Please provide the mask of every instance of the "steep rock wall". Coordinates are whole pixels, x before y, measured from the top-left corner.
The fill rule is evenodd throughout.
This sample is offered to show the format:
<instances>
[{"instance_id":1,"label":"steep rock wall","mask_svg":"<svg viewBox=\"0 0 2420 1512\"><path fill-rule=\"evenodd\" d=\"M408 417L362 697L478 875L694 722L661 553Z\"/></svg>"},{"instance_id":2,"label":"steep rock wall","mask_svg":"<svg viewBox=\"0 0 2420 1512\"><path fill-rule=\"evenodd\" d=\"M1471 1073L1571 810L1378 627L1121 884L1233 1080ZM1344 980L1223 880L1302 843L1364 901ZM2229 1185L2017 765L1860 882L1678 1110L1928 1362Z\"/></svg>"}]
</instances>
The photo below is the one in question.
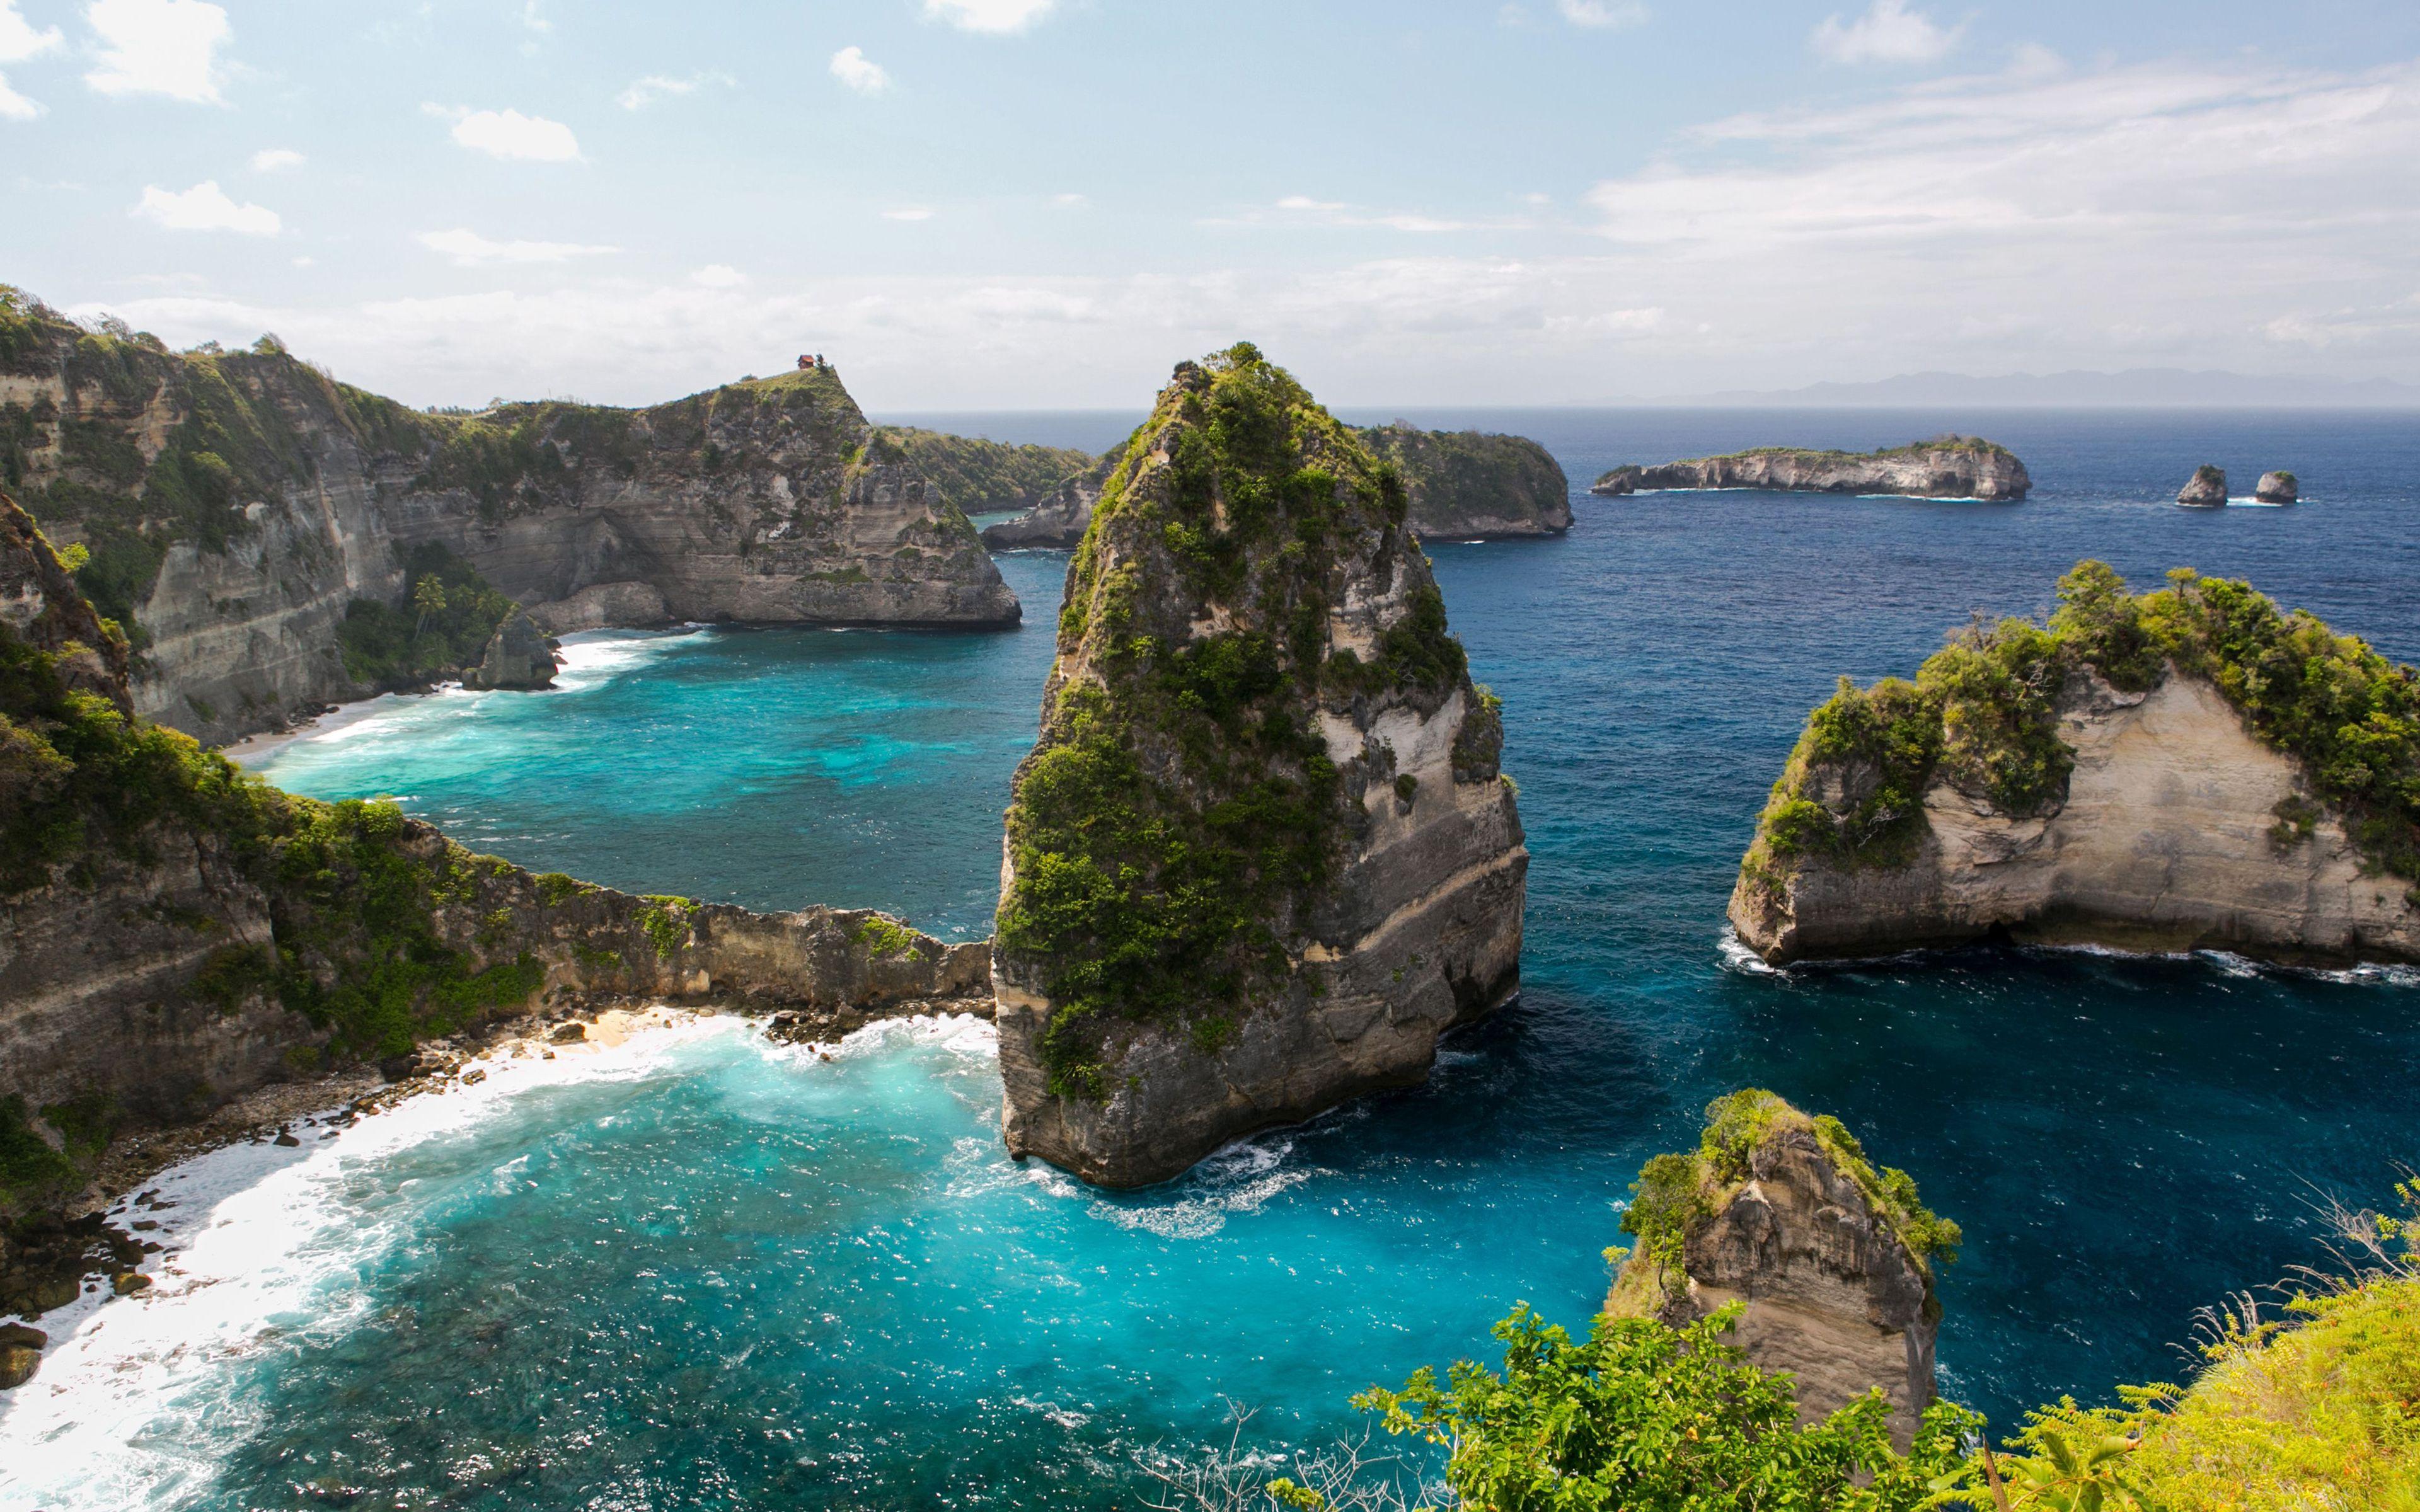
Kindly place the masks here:
<instances>
[{"instance_id":1,"label":"steep rock wall","mask_svg":"<svg viewBox=\"0 0 2420 1512\"><path fill-rule=\"evenodd\" d=\"M1009 821L996 967L1007 1144L1107 1185L1136 1186L1173 1177L1227 1140L1427 1075L1440 1034L1498 1008L1516 988L1527 852L1510 788L1498 778L1501 720L1468 678L1425 561L1411 539L1399 484L1284 374L1242 347L1202 367L1184 363L1109 484L1072 568L1039 745L1019 770Z\"/></svg>"},{"instance_id":2,"label":"steep rock wall","mask_svg":"<svg viewBox=\"0 0 2420 1512\"><path fill-rule=\"evenodd\" d=\"M1521 437L1481 433L1424 431L1400 422L1387 426L1364 428L1359 434L1374 454L1401 468L1409 497L1410 520L1417 534L1432 540L1507 538L1562 534L1572 526L1568 480L1560 466L1541 444Z\"/></svg>"},{"instance_id":3,"label":"steep rock wall","mask_svg":"<svg viewBox=\"0 0 2420 1512\"><path fill-rule=\"evenodd\" d=\"M2308 778L2295 759L2254 738L2235 706L2206 679L2171 671L2147 694L2121 693L2095 675L2073 678L2062 701L2058 734L2075 758L2064 802L2043 816L2009 817L1937 776L1922 793L1928 834L1905 866L1837 866L1813 858L1800 865L1778 893L1744 873L1729 910L1742 939L1770 961L1867 955L2005 935L2021 943L2094 943L2146 951L2219 949L2286 960L2420 959L2420 916L2408 883L2367 867L2335 811L2317 811L2306 832L2293 834L2279 810L2311 804Z\"/></svg>"},{"instance_id":4,"label":"steep rock wall","mask_svg":"<svg viewBox=\"0 0 2420 1512\"><path fill-rule=\"evenodd\" d=\"M476 415L415 411L332 380L267 340L252 353L175 352L136 332L81 331L14 291L0 288L0 472L58 543L91 550L79 581L135 639L134 701L142 713L215 744L364 693L348 671L336 637L351 602L397 598L403 551L431 541L450 548L551 627L697 620L1005 625L1021 612L966 517L908 463L900 442L871 426L829 366L753 379L638 411L557 402L501 406ZM965 478L1009 447L925 436L926 449Z\"/></svg>"}]
</instances>

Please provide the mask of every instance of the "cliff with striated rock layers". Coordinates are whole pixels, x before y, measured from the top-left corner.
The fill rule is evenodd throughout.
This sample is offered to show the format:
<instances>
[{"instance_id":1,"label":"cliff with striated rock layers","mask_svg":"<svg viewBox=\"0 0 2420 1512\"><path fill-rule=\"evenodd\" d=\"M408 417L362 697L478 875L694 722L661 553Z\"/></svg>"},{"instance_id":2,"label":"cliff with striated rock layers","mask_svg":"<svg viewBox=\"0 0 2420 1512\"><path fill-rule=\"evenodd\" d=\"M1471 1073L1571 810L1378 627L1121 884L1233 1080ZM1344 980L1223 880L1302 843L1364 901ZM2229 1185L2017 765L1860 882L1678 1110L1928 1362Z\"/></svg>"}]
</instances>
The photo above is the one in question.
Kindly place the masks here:
<instances>
[{"instance_id":1,"label":"cliff with striated rock layers","mask_svg":"<svg viewBox=\"0 0 2420 1512\"><path fill-rule=\"evenodd\" d=\"M1744 860L1729 913L1741 939L1768 961L1864 956L1990 939L2162 951L2215 949L2273 960L2325 964L2420 959L2420 677L2304 613L2286 614L2244 583L2176 572L2169 589L2134 596L2104 564L2086 562L2059 583L2060 608L2046 628L2021 621L1969 628L1925 663L1916 680L1842 687L1809 717Z\"/></svg>"},{"instance_id":2,"label":"cliff with striated rock layers","mask_svg":"<svg viewBox=\"0 0 2420 1512\"><path fill-rule=\"evenodd\" d=\"M1771 447L1645 467L1628 465L1605 473L1590 487L1592 495L1618 496L1651 490L1737 489L1965 499L2012 502L2026 498L2031 481L2022 462L2003 446L1976 438L1951 436L1870 453Z\"/></svg>"},{"instance_id":3,"label":"cliff with striated rock layers","mask_svg":"<svg viewBox=\"0 0 2420 1512\"><path fill-rule=\"evenodd\" d=\"M1510 784L1497 772L1502 725L1492 698L1471 683L1425 559L1412 540L1401 478L1248 344L1178 369L1109 483L1069 574L1039 741L1014 779L994 964L1008 1145L1107 1185L1136 1186L1174 1177L1227 1140L1427 1076L1440 1035L1499 1008L1517 986L1527 854Z\"/></svg>"},{"instance_id":4,"label":"cliff with striated rock layers","mask_svg":"<svg viewBox=\"0 0 2420 1512\"><path fill-rule=\"evenodd\" d=\"M1614 1317L1651 1317L1679 1328L1735 1302L1745 1304L1730 1338L1756 1365L1793 1375L1800 1422L1817 1422L1870 1390L1880 1389L1890 1407L1892 1436L1903 1450L1935 1395L1934 1343L1941 1314L1933 1279L1934 1262L1955 1258L1960 1229L1925 1210L1905 1172L1872 1166L1857 1140L1835 1119L1806 1115L1771 1092L1749 1088L1713 1102L1697 1149L1655 1157L1642 1170L1621 1227L1637 1241L1621 1264L1604 1308Z\"/></svg>"},{"instance_id":5,"label":"cliff with striated rock layers","mask_svg":"<svg viewBox=\"0 0 2420 1512\"><path fill-rule=\"evenodd\" d=\"M786 1008L834 1026L942 1001L988 1009L988 952L983 945L945 946L880 915L817 909L774 916L669 897L633 897L472 854L386 803L321 803L270 789L178 733L131 716L123 640L92 610L28 516L0 494L0 1216L69 1192L119 1128L180 1123L266 1082L406 1052L416 1042L570 992Z\"/></svg>"},{"instance_id":6,"label":"cliff with striated rock layers","mask_svg":"<svg viewBox=\"0 0 2420 1512\"><path fill-rule=\"evenodd\" d=\"M404 603L411 554L462 563L552 631L670 620L1006 625L1021 612L965 517L908 459L920 447L971 478L970 451L1013 449L871 427L830 367L796 370L639 410L562 402L502 405L475 414L420 412L335 381L266 337L250 352L170 352L156 339L117 327L86 332L15 290L0 287L0 474L59 545L84 553L78 582L134 641L133 694L140 712L217 743L382 686L346 657L347 619Z\"/></svg>"}]
</instances>

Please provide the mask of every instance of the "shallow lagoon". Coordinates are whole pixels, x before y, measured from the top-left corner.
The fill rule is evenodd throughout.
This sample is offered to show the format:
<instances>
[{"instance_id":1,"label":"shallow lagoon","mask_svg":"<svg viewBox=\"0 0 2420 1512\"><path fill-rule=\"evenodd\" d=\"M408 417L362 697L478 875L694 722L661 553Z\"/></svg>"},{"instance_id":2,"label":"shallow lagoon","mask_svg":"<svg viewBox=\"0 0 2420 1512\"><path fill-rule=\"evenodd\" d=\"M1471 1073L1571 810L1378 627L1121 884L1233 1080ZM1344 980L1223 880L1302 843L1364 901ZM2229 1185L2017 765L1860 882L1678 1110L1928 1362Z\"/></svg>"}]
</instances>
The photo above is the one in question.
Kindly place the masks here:
<instances>
[{"instance_id":1,"label":"shallow lagoon","mask_svg":"<svg viewBox=\"0 0 2420 1512\"><path fill-rule=\"evenodd\" d=\"M1257 1409L1254 1435L1299 1443L1352 1427L1350 1391L1486 1345L1485 1327L1521 1297L1576 1325L1601 1298L1619 1198L1643 1156L1689 1137L1707 1097L1754 1082L1843 1117L1968 1234L1945 1284L1944 1388L2006 1421L2025 1402L2175 1372L2195 1308L2313 1257L2315 1189L2375 1199L2420 1143L2420 983L2409 973L2292 974L2233 962L1978 953L1778 977L1727 961L1719 920L1739 848L1802 716L1837 675L1907 671L1967 610L2039 611L2057 571L2088 552L2146 581L2177 562L2253 579L2410 659L2420 657L2420 440L2405 418L1597 414L1470 417L1546 440L1579 484L1606 466L1775 440L1855 446L1978 428L2025 456L2039 489L2023 506L1726 495L1581 501L1565 541L1431 548L1477 674L1501 691L1534 854L1523 1007L1452 1046L1432 1085L1246 1145L1169 1189L1110 1199L1001 1157L986 1032L972 1025L878 1029L830 1064L765 1047L727 1025L636 1051L611 1074L506 1086L429 1119L425 1138L337 1140L228 1213L261 1265L300 1278L225 1309L284 1330L236 1357L44 1380L114 1410L39 1505L301 1506L322 1473L378 1489L377 1505L1096 1505L1122 1501L1114 1472L1144 1445L1221 1440L1227 1401ZM954 936L986 932L1008 775L1032 735L1062 557L1005 557L1030 626L1002 636L708 630L583 640L564 692L402 699L269 758L276 780L331 797L390 791L473 846L605 882L778 907L814 901L888 907ZM2297 470L2315 501L2287 510L2182 511L2159 501L2207 458ZM13 1404L0 1420L0 1462L18 1463L60 1419ZM1057 440L1085 418L1023 417L1024 438Z\"/></svg>"}]
</instances>

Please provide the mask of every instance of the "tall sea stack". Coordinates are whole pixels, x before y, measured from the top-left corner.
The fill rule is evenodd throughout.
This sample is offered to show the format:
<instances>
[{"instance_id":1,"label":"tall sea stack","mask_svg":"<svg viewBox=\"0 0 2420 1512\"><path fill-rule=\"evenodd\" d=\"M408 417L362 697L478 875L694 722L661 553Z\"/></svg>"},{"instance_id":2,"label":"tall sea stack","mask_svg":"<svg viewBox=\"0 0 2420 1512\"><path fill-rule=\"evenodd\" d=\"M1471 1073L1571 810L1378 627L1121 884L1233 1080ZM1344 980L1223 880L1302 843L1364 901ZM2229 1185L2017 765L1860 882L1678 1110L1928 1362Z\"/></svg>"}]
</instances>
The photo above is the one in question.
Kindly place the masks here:
<instances>
[{"instance_id":1,"label":"tall sea stack","mask_svg":"<svg viewBox=\"0 0 2420 1512\"><path fill-rule=\"evenodd\" d=\"M1039 740L1014 780L994 962L1008 1144L1107 1186L1138 1186L1174 1177L1228 1140L1426 1076L1440 1035L1502 1006L1517 987L1527 855L1511 785L1497 771L1503 729L1493 698L1471 683L1427 562L1412 539L1402 481L1287 374L1244 344L1200 363L1183 363L1111 476L1070 568Z\"/></svg>"}]
</instances>

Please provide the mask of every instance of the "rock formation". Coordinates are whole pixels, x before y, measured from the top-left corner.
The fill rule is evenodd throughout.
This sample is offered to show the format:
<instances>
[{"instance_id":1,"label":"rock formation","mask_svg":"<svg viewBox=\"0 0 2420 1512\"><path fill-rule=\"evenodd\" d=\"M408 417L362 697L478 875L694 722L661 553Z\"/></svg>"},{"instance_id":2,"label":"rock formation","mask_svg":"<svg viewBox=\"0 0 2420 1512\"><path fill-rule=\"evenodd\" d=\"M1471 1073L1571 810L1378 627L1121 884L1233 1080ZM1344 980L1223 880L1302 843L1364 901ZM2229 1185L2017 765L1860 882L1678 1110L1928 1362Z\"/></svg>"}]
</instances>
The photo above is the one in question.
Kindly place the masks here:
<instances>
[{"instance_id":1,"label":"rock formation","mask_svg":"<svg viewBox=\"0 0 2420 1512\"><path fill-rule=\"evenodd\" d=\"M876 914L815 908L777 916L666 897L633 897L472 854L387 804L324 804L266 788L178 733L124 716L123 646L91 612L23 511L0 499L0 1216L70 1184L119 1125L178 1122L279 1076L408 1050L415 1040L523 1008L558 990L876 1014L972 996L988 1011L988 949L944 945ZM118 707L85 698L97 671Z\"/></svg>"},{"instance_id":2,"label":"rock formation","mask_svg":"<svg viewBox=\"0 0 2420 1512\"><path fill-rule=\"evenodd\" d=\"M1084 471L1065 478L1021 517L984 528L981 534L985 545L994 549L1039 548L1072 549L1083 537L1104 486L1123 456L1123 451L1117 449L1095 460Z\"/></svg>"},{"instance_id":3,"label":"rock formation","mask_svg":"<svg viewBox=\"0 0 2420 1512\"><path fill-rule=\"evenodd\" d=\"M1572 526L1568 481L1559 463L1539 443L1521 437L1480 433L1423 431L1400 421L1386 426L1360 429L1359 436L1376 456L1397 465L1405 483L1413 529L1421 538L1437 540L1559 535Z\"/></svg>"},{"instance_id":4,"label":"rock formation","mask_svg":"<svg viewBox=\"0 0 2420 1512\"><path fill-rule=\"evenodd\" d=\"M2262 474L2256 486L2254 498L2259 502L2274 504L2288 504L2296 502L2299 497L2298 478L2291 471L2273 471Z\"/></svg>"},{"instance_id":5,"label":"rock formation","mask_svg":"<svg viewBox=\"0 0 2420 1512\"><path fill-rule=\"evenodd\" d=\"M1988 501L2021 501L2028 493L2031 481L2022 462L2005 448L1978 438L1949 437L1864 454L1774 447L1647 467L1626 466L1606 472L1591 486L1590 493L1615 497L1648 490L1743 489L1971 499Z\"/></svg>"},{"instance_id":6,"label":"rock formation","mask_svg":"<svg viewBox=\"0 0 2420 1512\"><path fill-rule=\"evenodd\" d=\"M1893 1437L1902 1450L1935 1395L1934 1343L1940 1312L1931 1272L1934 1257L1954 1257L1959 1230L1920 1207L1914 1183L1902 1171L1874 1169L1856 1140L1835 1119L1809 1118L1772 1093L1751 1088L1713 1103L1699 1149L1652 1160L1642 1171L1622 1227L1637 1238L1607 1297L1606 1310L1617 1316L1648 1316L1679 1327L1736 1300L1746 1305L1733 1336L1755 1365L1793 1374L1801 1422L1816 1421L1878 1386L1891 1405Z\"/></svg>"},{"instance_id":7,"label":"rock formation","mask_svg":"<svg viewBox=\"0 0 2420 1512\"><path fill-rule=\"evenodd\" d=\"M2192 477L2177 497L2177 502L2183 505L2204 507L2224 506L2228 499L2226 476L2223 470L2213 465L2204 464L2197 468Z\"/></svg>"},{"instance_id":8,"label":"rock formation","mask_svg":"<svg viewBox=\"0 0 2420 1512\"><path fill-rule=\"evenodd\" d=\"M2062 609L2048 631L2018 622L1963 635L1927 663L1915 685L1891 679L1864 691L1847 685L1808 720L1744 862L1729 912L1741 939L1769 961L1864 956L1993 938L2159 951L2221 949L2269 959L2325 963L2420 958L2420 681L2305 614L2285 615L2244 584L2179 573L2175 588L2134 598L2106 567L2086 563L2061 583Z\"/></svg>"},{"instance_id":9,"label":"rock formation","mask_svg":"<svg viewBox=\"0 0 2420 1512\"><path fill-rule=\"evenodd\" d=\"M1527 855L1511 789L1497 773L1502 726L1491 697L1471 684L1425 560L1411 538L1401 481L1285 374L1247 345L1178 370L1109 484L1070 571L1038 743L1014 779L994 964L1008 1145L1107 1185L1136 1186L1173 1177L1227 1140L1427 1075L1440 1034L1497 1009L1516 989Z\"/></svg>"},{"instance_id":10,"label":"rock formation","mask_svg":"<svg viewBox=\"0 0 2420 1512\"><path fill-rule=\"evenodd\" d=\"M943 503L969 515L1011 510L1030 510L1047 501L1066 479L1093 469L1099 460L1083 450L1032 444L1011 444L908 426L881 425L876 431L888 443L897 448L908 467L932 484Z\"/></svg>"},{"instance_id":11,"label":"rock formation","mask_svg":"<svg viewBox=\"0 0 2420 1512\"><path fill-rule=\"evenodd\" d=\"M561 402L500 405L477 413L417 411L330 379L267 338L251 352L170 352L156 339L117 329L85 332L15 290L0 287L0 472L57 543L90 552L78 579L142 651L132 689L140 712L216 743L365 691L340 652L338 630L354 602L396 603L405 591L401 560L411 548L440 543L558 630L628 609L643 619L1006 625L1020 612L969 522L908 460L909 444L870 425L830 366L783 373L638 410ZM929 452L966 472L969 443Z\"/></svg>"},{"instance_id":12,"label":"rock formation","mask_svg":"<svg viewBox=\"0 0 2420 1512\"><path fill-rule=\"evenodd\" d=\"M464 670L463 685L472 689L539 689L552 687L557 663L553 647L525 611L516 607L492 634L479 666Z\"/></svg>"}]
</instances>

